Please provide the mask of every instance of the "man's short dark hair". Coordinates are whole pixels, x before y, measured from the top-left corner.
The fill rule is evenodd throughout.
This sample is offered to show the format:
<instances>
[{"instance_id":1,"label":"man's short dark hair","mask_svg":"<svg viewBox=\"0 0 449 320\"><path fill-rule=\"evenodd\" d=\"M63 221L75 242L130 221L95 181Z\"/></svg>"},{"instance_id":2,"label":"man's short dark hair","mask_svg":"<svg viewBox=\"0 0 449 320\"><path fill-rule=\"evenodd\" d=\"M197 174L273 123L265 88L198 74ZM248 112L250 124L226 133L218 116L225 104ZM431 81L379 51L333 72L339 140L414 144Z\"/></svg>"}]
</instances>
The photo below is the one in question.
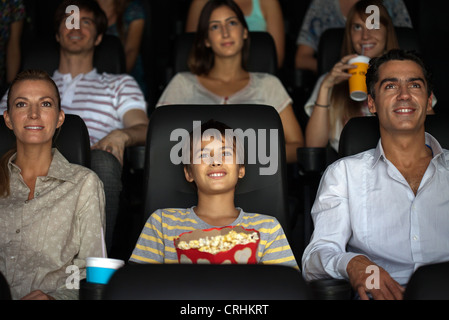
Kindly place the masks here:
<instances>
[{"instance_id":1,"label":"man's short dark hair","mask_svg":"<svg viewBox=\"0 0 449 320\"><path fill-rule=\"evenodd\" d=\"M106 15L99 5L96 0L63 0L56 10L54 18L54 24L55 34L58 34L61 23L67 18L66 8L73 5L78 7L81 10L85 10L93 13L94 17L94 23L96 27L97 37L106 33L108 26L108 21Z\"/></svg>"},{"instance_id":2,"label":"man's short dark hair","mask_svg":"<svg viewBox=\"0 0 449 320\"><path fill-rule=\"evenodd\" d=\"M389 51L380 57L375 58L371 59L369 67L366 76L366 82L367 86L368 94L375 98L375 85L379 80L379 69L382 64L394 60L399 60L401 61L410 60L418 64L421 68L423 72L427 87L428 97L432 93L433 89L432 75L430 71L419 54L414 51L407 51L398 49L394 49Z\"/></svg>"}]
</instances>

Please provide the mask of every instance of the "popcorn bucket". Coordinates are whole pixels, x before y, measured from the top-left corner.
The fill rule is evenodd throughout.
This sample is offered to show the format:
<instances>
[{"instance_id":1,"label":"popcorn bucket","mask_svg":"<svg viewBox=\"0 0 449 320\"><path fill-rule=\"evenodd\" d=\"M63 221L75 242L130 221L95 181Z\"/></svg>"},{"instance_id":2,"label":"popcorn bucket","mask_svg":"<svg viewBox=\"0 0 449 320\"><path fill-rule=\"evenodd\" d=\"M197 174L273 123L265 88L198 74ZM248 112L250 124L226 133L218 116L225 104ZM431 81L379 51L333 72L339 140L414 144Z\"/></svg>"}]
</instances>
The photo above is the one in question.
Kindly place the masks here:
<instances>
[{"instance_id":1,"label":"popcorn bucket","mask_svg":"<svg viewBox=\"0 0 449 320\"><path fill-rule=\"evenodd\" d=\"M260 240L259 233L253 229L248 230L240 226L234 227L215 228L203 230L197 230L181 234L178 238L174 240L175 247L177 251L179 263L184 264L257 264L257 250Z\"/></svg>"}]
</instances>

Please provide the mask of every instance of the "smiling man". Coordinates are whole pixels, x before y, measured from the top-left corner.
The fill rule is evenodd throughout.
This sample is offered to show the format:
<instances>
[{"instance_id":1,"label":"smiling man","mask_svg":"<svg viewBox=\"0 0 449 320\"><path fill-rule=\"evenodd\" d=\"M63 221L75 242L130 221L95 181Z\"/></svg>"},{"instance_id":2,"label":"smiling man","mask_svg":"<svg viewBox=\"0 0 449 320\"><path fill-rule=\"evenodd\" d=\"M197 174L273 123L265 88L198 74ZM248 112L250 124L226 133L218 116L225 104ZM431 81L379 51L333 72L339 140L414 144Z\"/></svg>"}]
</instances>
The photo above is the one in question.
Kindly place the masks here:
<instances>
[{"instance_id":1,"label":"smiling man","mask_svg":"<svg viewBox=\"0 0 449 320\"><path fill-rule=\"evenodd\" d=\"M326 278L348 279L356 292L362 299L401 299L406 285L411 275L419 266L449 260L449 150L443 150L437 140L427 133L424 126L426 114L432 103L432 87L429 73L420 59L415 54L398 50L392 50L381 57L371 60L367 76L369 111L378 114L381 138L376 148L338 161L331 165L324 174L312 211L315 227L314 235L303 256L303 274L307 280Z\"/></svg>"},{"instance_id":2,"label":"smiling man","mask_svg":"<svg viewBox=\"0 0 449 320\"><path fill-rule=\"evenodd\" d=\"M60 5L55 14L55 24L56 38L60 46L60 60L58 69L52 76L60 91L62 108L67 113L78 114L85 122L89 132L92 147L91 158L91 169L96 172L103 182L106 196L106 242L109 252L112 246L114 229L118 214L120 194L122 189L121 181L124 152L126 147L141 145L145 145L148 122L145 98L135 79L126 74L120 74L98 73L93 64L95 49L101 42L107 28L107 17L95 0L65 0ZM79 16L80 28L68 28L66 23L70 16L65 9L70 6L75 6L79 8Z\"/></svg>"},{"instance_id":3,"label":"smiling man","mask_svg":"<svg viewBox=\"0 0 449 320\"><path fill-rule=\"evenodd\" d=\"M95 0L64 0L60 5L55 14L55 24L56 38L60 46L60 60L58 70L54 73L53 78L60 90L62 107L65 112L79 115L85 122L89 132L92 149L91 156L91 169L96 172L103 182L106 196L106 242L109 252L112 246L113 233L119 210L119 202L122 185L121 181L124 151L127 146L145 145L148 121L145 98L135 79L126 74L119 74L99 73L93 64L95 49L101 42L107 28L107 20L106 16ZM66 23L70 16L65 9L70 6L75 6L79 8L79 28L68 28Z\"/></svg>"}]
</instances>

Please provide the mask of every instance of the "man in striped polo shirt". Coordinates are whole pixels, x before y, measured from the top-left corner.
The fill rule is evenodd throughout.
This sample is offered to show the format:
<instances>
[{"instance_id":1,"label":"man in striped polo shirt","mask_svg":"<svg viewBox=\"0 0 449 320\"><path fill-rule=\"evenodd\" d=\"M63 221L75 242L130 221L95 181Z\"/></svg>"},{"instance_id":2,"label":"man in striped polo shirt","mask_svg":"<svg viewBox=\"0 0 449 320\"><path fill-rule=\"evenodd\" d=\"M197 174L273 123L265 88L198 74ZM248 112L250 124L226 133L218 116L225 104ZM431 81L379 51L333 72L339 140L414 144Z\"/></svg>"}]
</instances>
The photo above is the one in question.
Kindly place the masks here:
<instances>
[{"instance_id":1,"label":"man in striped polo shirt","mask_svg":"<svg viewBox=\"0 0 449 320\"><path fill-rule=\"evenodd\" d=\"M55 14L55 24L56 38L60 45L60 62L58 70L54 73L53 78L60 90L62 109L67 113L79 115L85 122L88 128L92 147L91 160L91 169L96 172L104 184L106 199L106 243L109 251L112 245L112 237L119 208L120 193L122 188L121 179L124 151L126 147L145 144L148 121L145 98L136 81L130 76L125 74L117 75L97 72L93 65L95 47L101 42L108 25L106 16L98 5L96 1L80 0L70 0L62 2ZM66 9L70 4L78 7L80 11L79 19L81 27L70 29L67 25L67 20L70 16L66 14Z\"/></svg>"},{"instance_id":2,"label":"man in striped polo shirt","mask_svg":"<svg viewBox=\"0 0 449 320\"><path fill-rule=\"evenodd\" d=\"M202 230L226 226L234 227L240 226L246 229L258 230L260 239L256 256L257 262L263 264L280 264L299 269L285 234L278 220L271 216L254 213L247 213L242 209L236 208L234 202L235 188L238 180L245 176L245 167L240 157L244 151L237 151L236 137L227 135L226 130L230 128L223 124L211 120L201 126L201 148L194 148L193 134L190 138L190 163L185 165L184 170L187 181L193 183L197 191L198 198L197 205L191 208L183 209L164 209L158 210L152 214L145 225L130 259L133 263L178 263L178 257L174 242L181 234L195 230ZM211 129L220 134L207 136Z\"/></svg>"},{"instance_id":3,"label":"man in striped polo shirt","mask_svg":"<svg viewBox=\"0 0 449 320\"><path fill-rule=\"evenodd\" d=\"M109 251L112 244L112 237L116 219L119 209L119 201L122 188L121 180L124 150L127 146L145 145L148 120L144 95L134 78L125 74L117 75L104 73L99 74L93 65L95 47L101 42L108 25L107 18L95 0L64 0L55 12L55 26L56 38L60 45L60 60L58 69L54 73L53 78L59 89L61 97L61 108L67 114L77 114L84 120L88 129L92 148L91 157L91 168L99 176L103 183L106 197L106 243ZM68 22L75 18L65 12L69 6L76 6L79 10L79 27L72 28ZM7 93L0 102L0 113L6 110Z\"/></svg>"}]
</instances>

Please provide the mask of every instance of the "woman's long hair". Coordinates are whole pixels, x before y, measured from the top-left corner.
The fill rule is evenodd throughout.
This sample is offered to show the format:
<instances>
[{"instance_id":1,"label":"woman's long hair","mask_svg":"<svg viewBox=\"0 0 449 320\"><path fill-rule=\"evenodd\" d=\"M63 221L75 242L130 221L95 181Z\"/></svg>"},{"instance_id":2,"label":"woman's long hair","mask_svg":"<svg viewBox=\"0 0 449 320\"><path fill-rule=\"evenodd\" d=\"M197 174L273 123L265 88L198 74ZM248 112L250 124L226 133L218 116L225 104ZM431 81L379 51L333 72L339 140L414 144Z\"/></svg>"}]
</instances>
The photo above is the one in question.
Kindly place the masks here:
<instances>
[{"instance_id":1,"label":"woman's long hair","mask_svg":"<svg viewBox=\"0 0 449 320\"><path fill-rule=\"evenodd\" d=\"M387 10L382 3L382 1L376 0L361 0L354 5L348 14L344 33L344 37L341 50L341 57L351 54L356 54L351 37L351 32L353 17L357 15L365 22L369 16L365 11L368 5L378 5L380 15L379 20L382 28L386 28L386 44L385 51L399 48L398 42L393 23ZM349 98L349 81L344 81L333 87L330 102L331 107L330 110L330 135L334 134L337 121L341 121L343 126L350 118L361 115L360 114L361 107L363 102L358 102Z\"/></svg>"},{"instance_id":2,"label":"woman's long hair","mask_svg":"<svg viewBox=\"0 0 449 320\"><path fill-rule=\"evenodd\" d=\"M20 82L28 80L41 81L46 81L50 83L54 87L56 94L57 99L58 109L61 110L61 100L58 87L49 75L45 71L35 70L27 70L18 74L11 84L9 90L7 94L7 112L11 111L10 110L10 103L11 93L14 86ZM3 155L0 159L0 197L8 197L10 194L10 180L8 167L8 163L11 156L17 152L17 148L14 147ZM56 130L55 137L59 132L59 130Z\"/></svg>"},{"instance_id":3,"label":"woman's long hair","mask_svg":"<svg viewBox=\"0 0 449 320\"><path fill-rule=\"evenodd\" d=\"M237 18L242 25L244 29L248 30L248 26L246 22L245 17L239 6L233 0L209 0L206 4L203 9L200 16L196 35L190 55L188 65L191 72L196 75L208 75L214 64L214 53L211 48L206 47L206 40L208 39L209 25L210 18L214 10L222 6L227 6L236 14ZM247 39L244 40L244 45L242 49L242 68L247 71L247 62L249 55L250 40L248 35Z\"/></svg>"}]
</instances>

